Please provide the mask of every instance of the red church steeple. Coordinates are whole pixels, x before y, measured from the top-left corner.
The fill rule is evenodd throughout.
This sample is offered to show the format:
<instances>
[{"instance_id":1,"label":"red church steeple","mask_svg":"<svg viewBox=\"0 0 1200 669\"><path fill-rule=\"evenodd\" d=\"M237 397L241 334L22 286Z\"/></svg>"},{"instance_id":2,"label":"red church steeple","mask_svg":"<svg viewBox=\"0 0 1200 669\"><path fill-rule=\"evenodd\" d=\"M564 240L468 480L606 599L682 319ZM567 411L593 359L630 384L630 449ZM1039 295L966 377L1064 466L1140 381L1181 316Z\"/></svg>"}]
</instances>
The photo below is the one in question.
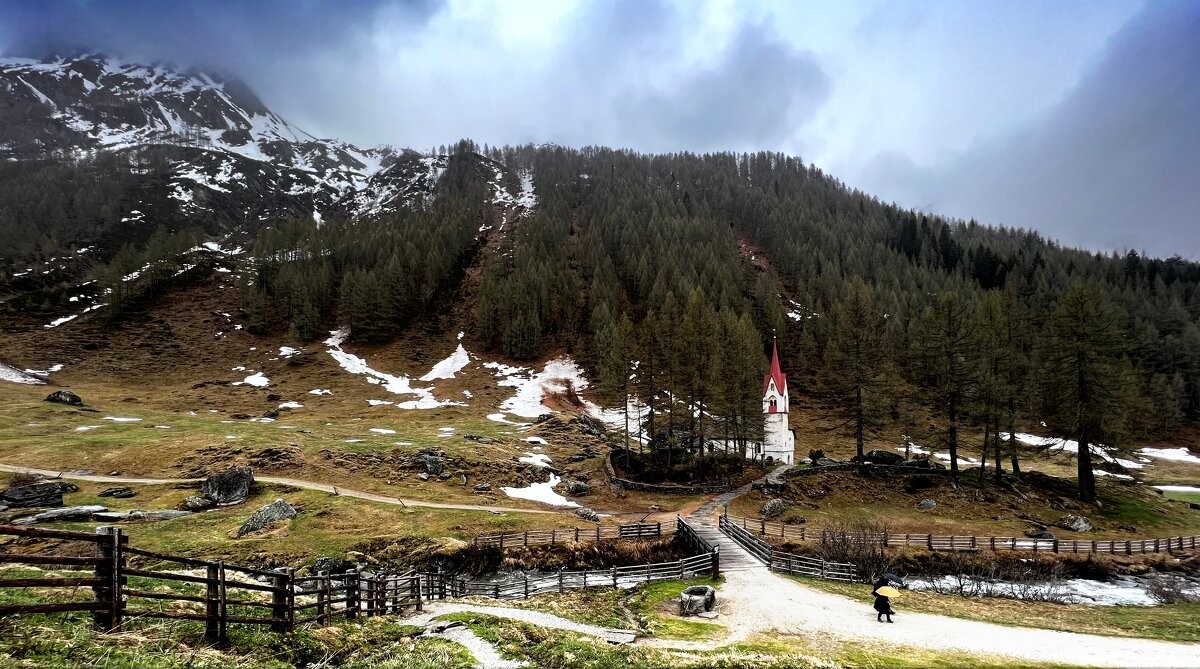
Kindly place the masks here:
<instances>
[{"instance_id":1,"label":"red church steeple","mask_svg":"<svg viewBox=\"0 0 1200 669\"><path fill-rule=\"evenodd\" d=\"M777 398L768 408L767 413L787 413L788 408L786 404L787 398L787 379L780 366L777 342L773 340L773 350L770 370L764 379L764 397L768 396L773 380Z\"/></svg>"}]
</instances>

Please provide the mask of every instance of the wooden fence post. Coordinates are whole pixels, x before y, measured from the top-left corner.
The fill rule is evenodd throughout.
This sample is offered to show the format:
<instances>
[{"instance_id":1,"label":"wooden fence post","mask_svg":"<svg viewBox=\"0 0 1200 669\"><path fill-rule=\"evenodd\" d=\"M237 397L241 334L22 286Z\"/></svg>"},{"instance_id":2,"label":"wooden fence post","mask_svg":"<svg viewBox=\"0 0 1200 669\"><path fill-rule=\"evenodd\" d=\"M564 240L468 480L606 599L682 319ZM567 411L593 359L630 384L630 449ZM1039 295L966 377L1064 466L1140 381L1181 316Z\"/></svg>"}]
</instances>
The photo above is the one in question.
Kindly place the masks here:
<instances>
[{"instance_id":1,"label":"wooden fence post","mask_svg":"<svg viewBox=\"0 0 1200 669\"><path fill-rule=\"evenodd\" d=\"M220 614L219 601L219 573L217 565L211 563L206 566L206 588L205 603L206 607L205 618L205 640L211 644L219 644L219 628L218 619Z\"/></svg>"},{"instance_id":2,"label":"wooden fence post","mask_svg":"<svg viewBox=\"0 0 1200 669\"><path fill-rule=\"evenodd\" d=\"M712 556L712 578L715 579L720 577L720 562L719 545L714 547L711 554Z\"/></svg>"},{"instance_id":3,"label":"wooden fence post","mask_svg":"<svg viewBox=\"0 0 1200 669\"><path fill-rule=\"evenodd\" d=\"M410 584L410 587L415 595L416 603L416 611L420 612L423 610L421 586L421 582L419 574L414 576Z\"/></svg>"},{"instance_id":4,"label":"wooden fence post","mask_svg":"<svg viewBox=\"0 0 1200 669\"><path fill-rule=\"evenodd\" d=\"M286 568L277 568L271 578L271 584L274 589L271 594L271 602L272 622L269 627L273 632L280 633L288 632L288 593L290 586Z\"/></svg>"},{"instance_id":5,"label":"wooden fence post","mask_svg":"<svg viewBox=\"0 0 1200 669\"><path fill-rule=\"evenodd\" d=\"M346 591L345 614L347 619L353 619L358 616L360 608L360 575L356 572L351 571L345 574L343 578L343 584Z\"/></svg>"},{"instance_id":6,"label":"wooden fence post","mask_svg":"<svg viewBox=\"0 0 1200 669\"><path fill-rule=\"evenodd\" d=\"M120 631L122 623L123 594L121 585L123 577L122 570L121 529L110 526L96 527L96 534L108 538L96 543L96 557L100 559L95 569L95 575L99 582L93 589L97 607L93 615L93 622L96 628L105 632Z\"/></svg>"},{"instance_id":7,"label":"wooden fence post","mask_svg":"<svg viewBox=\"0 0 1200 669\"><path fill-rule=\"evenodd\" d=\"M376 574L368 572L359 573L363 603L364 616L369 618L376 616Z\"/></svg>"},{"instance_id":8,"label":"wooden fence post","mask_svg":"<svg viewBox=\"0 0 1200 669\"><path fill-rule=\"evenodd\" d=\"M227 629L228 623L228 602L226 582L226 573L223 561L218 561L217 565L218 569L218 588L219 604L218 627L218 646L222 648L226 648L228 641Z\"/></svg>"},{"instance_id":9,"label":"wooden fence post","mask_svg":"<svg viewBox=\"0 0 1200 669\"><path fill-rule=\"evenodd\" d=\"M317 576L316 609L317 621L320 626L326 624L326 612L329 590L329 572L323 570L317 572Z\"/></svg>"}]
</instances>

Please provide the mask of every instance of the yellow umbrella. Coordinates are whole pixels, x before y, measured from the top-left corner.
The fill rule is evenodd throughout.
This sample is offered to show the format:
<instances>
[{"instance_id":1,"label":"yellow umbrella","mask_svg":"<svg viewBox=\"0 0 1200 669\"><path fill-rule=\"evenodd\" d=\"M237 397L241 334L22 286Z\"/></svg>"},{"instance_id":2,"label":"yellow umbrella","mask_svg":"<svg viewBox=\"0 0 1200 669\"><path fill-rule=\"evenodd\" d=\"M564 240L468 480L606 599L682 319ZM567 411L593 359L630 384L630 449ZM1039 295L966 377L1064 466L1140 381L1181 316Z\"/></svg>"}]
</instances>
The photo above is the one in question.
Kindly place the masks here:
<instances>
[{"instance_id":1,"label":"yellow umbrella","mask_svg":"<svg viewBox=\"0 0 1200 669\"><path fill-rule=\"evenodd\" d=\"M883 586L875 591L880 595L888 597L896 597L901 595L900 591L895 588L891 586Z\"/></svg>"}]
</instances>

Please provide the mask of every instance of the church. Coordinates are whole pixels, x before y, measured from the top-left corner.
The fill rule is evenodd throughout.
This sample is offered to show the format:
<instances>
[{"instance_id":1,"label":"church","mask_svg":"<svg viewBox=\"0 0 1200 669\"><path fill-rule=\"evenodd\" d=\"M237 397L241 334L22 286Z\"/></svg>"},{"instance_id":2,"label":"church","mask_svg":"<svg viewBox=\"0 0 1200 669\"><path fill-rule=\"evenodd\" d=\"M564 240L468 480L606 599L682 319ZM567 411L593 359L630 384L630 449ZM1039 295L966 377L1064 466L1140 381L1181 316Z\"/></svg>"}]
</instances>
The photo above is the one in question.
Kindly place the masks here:
<instances>
[{"instance_id":1,"label":"church","mask_svg":"<svg viewBox=\"0 0 1200 669\"><path fill-rule=\"evenodd\" d=\"M788 413L791 408L786 376L781 369L777 342L773 342L772 358L770 368L764 379L763 399L764 429L762 441L746 444L746 458L766 462L769 457L772 464L795 464L795 434L789 427ZM731 440L712 439L707 441L710 451L720 451L731 453L740 451L740 444Z\"/></svg>"},{"instance_id":2,"label":"church","mask_svg":"<svg viewBox=\"0 0 1200 669\"><path fill-rule=\"evenodd\" d=\"M795 464L795 434L788 426L788 413L790 408L787 378L781 369L777 342L773 342L771 366L764 380L763 402L764 424L764 435L762 443L753 445L753 458L764 460L770 458L774 463L785 464Z\"/></svg>"}]
</instances>

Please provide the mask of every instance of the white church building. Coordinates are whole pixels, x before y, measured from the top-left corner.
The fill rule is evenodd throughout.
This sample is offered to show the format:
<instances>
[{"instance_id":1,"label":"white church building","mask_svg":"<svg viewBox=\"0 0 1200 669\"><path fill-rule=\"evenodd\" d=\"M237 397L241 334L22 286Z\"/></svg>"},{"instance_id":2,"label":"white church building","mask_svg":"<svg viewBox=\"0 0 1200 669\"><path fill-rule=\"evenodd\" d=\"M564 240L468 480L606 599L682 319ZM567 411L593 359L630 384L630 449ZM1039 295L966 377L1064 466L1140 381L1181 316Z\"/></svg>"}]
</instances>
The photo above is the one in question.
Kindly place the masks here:
<instances>
[{"instance_id":1,"label":"white church building","mask_svg":"<svg viewBox=\"0 0 1200 669\"><path fill-rule=\"evenodd\" d=\"M762 442L747 444L746 457L754 460L765 461L769 457L774 464L795 464L795 433L789 428L788 415L790 403L786 374L781 370L777 342L774 342L770 369L764 379L763 401L764 431ZM739 449L735 441L715 440L708 440L709 448L729 453Z\"/></svg>"}]
</instances>

